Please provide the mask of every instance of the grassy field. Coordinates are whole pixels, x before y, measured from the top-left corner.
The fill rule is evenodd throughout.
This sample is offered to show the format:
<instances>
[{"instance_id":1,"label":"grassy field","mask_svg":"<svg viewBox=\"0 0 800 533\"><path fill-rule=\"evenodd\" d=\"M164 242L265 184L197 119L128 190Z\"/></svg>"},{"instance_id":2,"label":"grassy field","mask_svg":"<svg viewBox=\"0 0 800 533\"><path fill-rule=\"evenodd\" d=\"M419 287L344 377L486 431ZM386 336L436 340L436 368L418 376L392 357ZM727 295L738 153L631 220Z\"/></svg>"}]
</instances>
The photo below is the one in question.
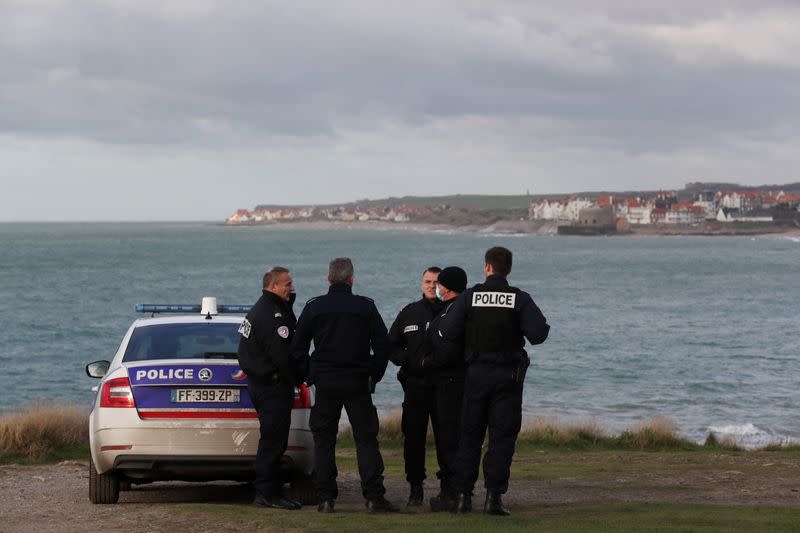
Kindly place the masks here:
<instances>
[{"instance_id":1,"label":"grassy field","mask_svg":"<svg viewBox=\"0 0 800 533\"><path fill-rule=\"evenodd\" d=\"M510 517L491 517L482 515L483 487L479 480L473 503L477 512L464 516L430 512L427 507L392 515L368 515L358 492L356 456L350 431L341 433L336 457L342 482L349 484L333 515L321 515L312 505L299 512L254 509L247 501L164 504L165 512L229 523L231 530L248 529L278 531L405 531L415 528L465 532L498 529L514 531L678 531L682 532L741 531L800 531L800 447L777 444L758 450L742 450L731 442L721 442L711 434L704 445L681 439L670 420L657 418L619 434L610 434L594 421L568 426L546 418L531 422L521 434L512 466L511 487L506 502L514 514ZM40 404L0 418L0 463L43 463L88 458L86 412L80 408L61 408ZM399 429L399 412L382 417L381 446L385 463L386 484L393 501L401 503L407 493L402 455L402 436ZM431 473L436 465L433 446L429 446L427 462ZM427 498L434 494L435 478L427 481Z\"/></svg>"},{"instance_id":2,"label":"grassy field","mask_svg":"<svg viewBox=\"0 0 800 533\"><path fill-rule=\"evenodd\" d=\"M446 513L407 512L388 515L369 515L359 508L338 509L333 515L325 515L315 512L268 511L237 506L216 506L210 510L208 505L181 505L177 510L194 514L207 513L230 522L240 529L280 531L376 531L387 532L412 530L474 532L493 531L605 532L797 532L800 522L800 510L775 507L754 507L684 504L636 503L591 503L587 504L515 508L512 517L493 517L474 512L468 515L457 516Z\"/></svg>"},{"instance_id":3,"label":"grassy field","mask_svg":"<svg viewBox=\"0 0 800 533\"><path fill-rule=\"evenodd\" d=\"M212 518L230 523L233 528L276 531L406 531L415 529L468 532L500 529L504 531L603 532L793 532L800 531L800 510L799 506L737 503L704 503L696 500L712 499L722 491L750 490L752 486L766 483L800 461L797 451L755 452L743 451L723 452L706 449L661 452L600 450L596 451L559 450L526 444L519 448L512 468L512 483L507 502L513 514L509 517L492 517L481 514L483 491L479 481L474 500L475 512L462 516L430 512L427 507L411 510L403 508L400 514L368 515L357 495L337 504L337 512L332 515L319 514L312 505L298 512L257 509L245 504L179 504L173 510L195 516L205 514ZM405 488L401 447L383 446L387 488ZM337 459L340 476L356 472L355 449L340 446ZM727 486L732 472L740 473L742 478ZM426 464L435 465L435 455L429 451ZM794 472L795 479L800 487L800 476Z\"/></svg>"}]
</instances>

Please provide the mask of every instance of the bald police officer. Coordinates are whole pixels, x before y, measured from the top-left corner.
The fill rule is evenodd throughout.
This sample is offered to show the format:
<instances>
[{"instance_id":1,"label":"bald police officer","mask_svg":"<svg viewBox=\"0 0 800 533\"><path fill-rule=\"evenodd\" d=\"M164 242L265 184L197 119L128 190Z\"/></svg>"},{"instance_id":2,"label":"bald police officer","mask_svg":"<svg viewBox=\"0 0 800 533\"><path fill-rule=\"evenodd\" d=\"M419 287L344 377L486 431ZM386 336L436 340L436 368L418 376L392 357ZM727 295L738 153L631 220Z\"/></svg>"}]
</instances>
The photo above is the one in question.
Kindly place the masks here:
<instances>
[{"instance_id":1,"label":"bald police officer","mask_svg":"<svg viewBox=\"0 0 800 533\"><path fill-rule=\"evenodd\" d=\"M504 247L493 247L486 251L484 265L485 281L467 290L457 298L439 324L439 331L443 338L456 342L463 338L467 366L461 424L461 437L455 461L454 484L459 492L453 512L466 513L472 510L471 496L478 474L482 444L488 427L489 443L483 462L486 496L483 512L495 515L510 515L502 502L502 495L507 492L511 463L521 425L522 390L529 359L524 347L526 338L532 345L543 343L547 338L550 327L542 313L528 293L509 285L506 278L512 269L512 252Z\"/></svg>"}]
</instances>

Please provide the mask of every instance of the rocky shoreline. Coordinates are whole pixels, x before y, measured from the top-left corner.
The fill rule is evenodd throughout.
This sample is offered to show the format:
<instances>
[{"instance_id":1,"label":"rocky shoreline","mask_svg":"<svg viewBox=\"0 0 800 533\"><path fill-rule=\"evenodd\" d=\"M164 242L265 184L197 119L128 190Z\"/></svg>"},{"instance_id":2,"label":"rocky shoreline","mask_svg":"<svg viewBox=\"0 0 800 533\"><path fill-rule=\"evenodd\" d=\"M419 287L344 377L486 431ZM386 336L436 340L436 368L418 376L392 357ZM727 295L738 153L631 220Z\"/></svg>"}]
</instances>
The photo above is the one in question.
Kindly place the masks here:
<instances>
[{"instance_id":1,"label":"rocky shoreline","mask_svg":"<svg viewBox=\"0 0 800 533\"><path fill-rule=\"evenodd\" d=\"M299 221L276 221L253 223L224 223L225 226L236 226L289 229L369 229L385 231L457 232L495 234L557 235L559 224L553 221L501 220L488 225L457 225L427 222L394 222L377 220L359 221L319 220L303 220ZM691 226L675 225L645 225L632 227L629 231L613 233L605 236L623 237L628 236L779 236L800 237L800 228L767 223L729 223L708 222Z\"/></svg>"}]
</instances>

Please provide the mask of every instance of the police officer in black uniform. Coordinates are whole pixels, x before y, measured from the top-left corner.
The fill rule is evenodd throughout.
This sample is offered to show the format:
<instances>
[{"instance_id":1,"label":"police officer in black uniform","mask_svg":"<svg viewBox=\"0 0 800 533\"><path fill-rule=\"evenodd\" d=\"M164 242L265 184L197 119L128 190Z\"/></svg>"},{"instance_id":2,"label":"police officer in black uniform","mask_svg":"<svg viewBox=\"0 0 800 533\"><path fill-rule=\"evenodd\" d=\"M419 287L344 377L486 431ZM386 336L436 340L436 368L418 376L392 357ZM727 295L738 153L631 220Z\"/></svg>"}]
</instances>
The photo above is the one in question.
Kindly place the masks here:
<instances>
[{"instance_id":1,"label":"police officer in black uniform","mask_svg":"<svg viewBox=\"0 0 800 533\"><path fill-rule=\"evenodd\" d=\"M422 369L422 363L426 350L431 347L425 343L429 325L434 318L439 315L443 308L442 304L436 295L436 284L441 268L432 265L423 272L421 282L422 298L405 306L400 312L389 330L389 338L394 348L390 357L393 363L401 367L397 377L403 388L404 393L401 426L404 437L404 459L406 478L411 486L407 506L420 506L424 502L423 481L426 477L425 468L425 450L429 418L435 418L434 392L432 384L426 379Z\"/></svg>"},{"instance_id":2,"label":"police officer in black uniform","mask_svg":"<svg viewBox=\"0 0 800 533\"><path fill-rule=\"evenodd\" d=\"M309 300L299 318L293 348L295 360L309 364L309 382L316 384L316 401L311 411L310 425L314 438L314 452L316 472L316 488L320 512L334 512L334 503L338 495L335 447L342 407L346 410L352 429L357 451L357 459L363 495L369 512L386 512L397 511L396 507L385 499L383 479L384 466L377 439L379 421L371 396L376 383L383 377L391 349L385 325L372 300L352 293L354 273L350 258L337 258L330 262L328 278L330 285L328 294ZM308 350L313 339L314 351L309 360Z\"/></svg>"},{"instance_id":3,"label":"police officer in black uniform","mask_svg":"<svg viewBox=\"0 0 800 533\"><path fill-rule=\"evenodd\" d=\"M255 463L255 485L256 493L253 504L262 507L296 510L301 508L301 504L285 497L282 493L283 481L280 474L280 461L287 447L295 385L301 381L291 364L291 340L297 322L292 308L295 296L292 277L285 267L273 267L264 274L262 295L246 316L239 329L240 337L238 356L240 367L248 375L248 389L260 421L260 436Z\"/></svg>"},{"instance_id":4,"label":"police officer in black uniform","mask_svg":"<svg viewBox=\"0 0 800 533\"><path fill-rule=\"evenodd\" d=\"M421 364L426 380L431 385L434 407L431 417L436 447L437 458L440 469L437 475L440 481L440 493L429 501L433 511L443 511L451 508L455 501L458 492L453 486L453 480L460 427L460 419L464 389L465 366L463 343L449 341L439 335L439 324L457 297L466 290L467 276L462 268L451 266L442 270L436 283L436 295L443 303L445 307L444 311L432 320L426 335L427 347Z\"/></svg>"},{"instance_id":5,"label":"police officer in black uniform","mask_svg":"<svg viewBox=\"0 0 800 533\"><path fill-rule=\"evenodd\" d=\"M460 491L453 512L464 513L471 511L471 496L478 474L482 444L488 427L489 445L482 462L487 493L483 512L496 515L510 515L502 502L502 495L507 491L511 463L521 423L522 390L529 359L524 347L526 338L531 344L540 344L546 340L550 328L541 312L529 294L508 284L506 277L512 268L512 252L504 247L493 247L486 251L484 271L487 280L469 289L457 299L438 326L443 338L455 341L463 337L467 367L460 443L455 463L456 473L454 480Z\"/></svg>"}]
</instances>

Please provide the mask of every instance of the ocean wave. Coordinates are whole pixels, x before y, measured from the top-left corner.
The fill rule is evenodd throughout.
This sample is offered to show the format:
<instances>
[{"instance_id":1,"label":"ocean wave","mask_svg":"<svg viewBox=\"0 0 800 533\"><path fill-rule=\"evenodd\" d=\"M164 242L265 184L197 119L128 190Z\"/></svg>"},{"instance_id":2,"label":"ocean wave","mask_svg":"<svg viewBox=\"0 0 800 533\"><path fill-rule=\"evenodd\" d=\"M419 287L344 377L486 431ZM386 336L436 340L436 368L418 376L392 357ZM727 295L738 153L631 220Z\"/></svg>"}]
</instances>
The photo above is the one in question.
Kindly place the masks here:
<instances>
[{"instance_id":1,"label":"ocean wave","mask_svg":"<svg viewBox=\"0 0 800 533\"><path fill-rule=\"evenodd\" d=\"M747 449L757 448L776 443L784 443L798 442L795 438L777 434L765 429L760 428L751 423L746 423L742 424L733 424L713 426L708 426L708 432L714 434L718 437L727 438L731 439L739 445Z\"/></svg>"}]
</instances>

